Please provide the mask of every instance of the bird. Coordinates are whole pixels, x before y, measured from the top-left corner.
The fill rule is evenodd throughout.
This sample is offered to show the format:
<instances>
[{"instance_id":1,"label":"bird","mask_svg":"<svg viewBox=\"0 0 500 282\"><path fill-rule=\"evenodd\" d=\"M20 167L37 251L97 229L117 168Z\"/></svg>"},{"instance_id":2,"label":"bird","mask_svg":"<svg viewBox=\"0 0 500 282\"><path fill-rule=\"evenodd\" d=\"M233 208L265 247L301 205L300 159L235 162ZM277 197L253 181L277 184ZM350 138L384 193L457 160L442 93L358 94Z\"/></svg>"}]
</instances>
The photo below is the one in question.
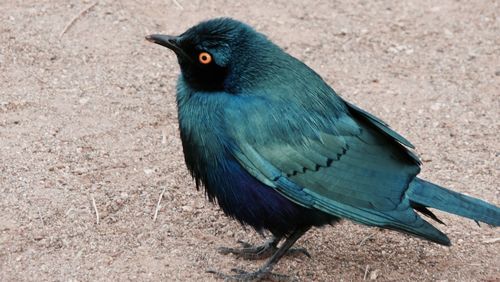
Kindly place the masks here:
<instances>
[{"instance_id":1,"label":"bird","mask_svg":"<svg viewBox=\"0 0 500 282\"><path fill-rule=\"evenodd\" d=\"M186 165L198 189L203 188L209 201L217 203L226 215L262 234L273 235L260 247L241 242L242 248L220 248L221 253L232 253L247 259L269 259L256 271L233 269L237 273L227 274L213 270L208 271L223 279L239 281L278 280L288 276L273 272L273 268L284 255L294 252L308 254L305 249L292 249L294 243L313 227L332 225L344 219L370 226L402 232L445 246L451 245L450 239L423 217L443 223L429 208L440 210L494 226L500 226L500 209L493 204L450 190L418 177L422 164L412 144L379 118L340 97L315 71L285 51L251 26L232 18L214 18L196 24L178 36L155 34L146 36L146 40L167 47L175 53L180 69L176 90L176 98L180 135Z\"/></svg>"}]
</instances>

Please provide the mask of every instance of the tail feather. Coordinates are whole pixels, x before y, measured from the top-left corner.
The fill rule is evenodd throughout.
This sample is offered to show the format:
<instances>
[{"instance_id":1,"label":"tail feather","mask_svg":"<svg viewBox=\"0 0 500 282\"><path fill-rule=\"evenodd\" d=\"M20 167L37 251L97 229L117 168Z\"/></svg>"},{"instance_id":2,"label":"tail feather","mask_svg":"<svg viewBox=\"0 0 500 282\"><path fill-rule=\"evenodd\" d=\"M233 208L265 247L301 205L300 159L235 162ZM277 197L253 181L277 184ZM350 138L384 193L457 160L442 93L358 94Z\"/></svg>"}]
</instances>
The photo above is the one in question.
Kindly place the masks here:
<instances>
[{"instance_id":1,"label":"tail feather","mask_svg":"<svg viewBox=\"0 0 500 282\"><path fill-rule=\"evenodd\" d=\"M437 185L421 179L415 178L411 183L406 195L407 195L412 202L427 207L435 208L447 212L469 218L474 220L479 221L495 226L500 226L500 208L481 200L466 195L451 191Z\"/></svg>"}]
</instances>

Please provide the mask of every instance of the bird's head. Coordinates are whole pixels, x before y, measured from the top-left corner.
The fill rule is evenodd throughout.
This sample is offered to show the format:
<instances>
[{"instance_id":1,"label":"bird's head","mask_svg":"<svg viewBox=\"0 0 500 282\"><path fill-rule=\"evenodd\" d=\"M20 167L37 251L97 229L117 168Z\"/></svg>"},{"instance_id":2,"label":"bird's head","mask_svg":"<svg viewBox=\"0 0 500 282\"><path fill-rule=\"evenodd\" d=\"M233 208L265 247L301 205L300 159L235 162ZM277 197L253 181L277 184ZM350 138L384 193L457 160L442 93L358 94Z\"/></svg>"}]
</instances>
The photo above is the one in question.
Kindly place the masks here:
<instances>
[{"instance_id":1,"label":"bird's head","mask_svg":"<svg viewBox=\"0 0 500 282\"><path fill-rule=\"evenodd\" d=\"M183 78L188 85L196 90L207 91L218 91L237 92L240 88L245 86L245 81L250 77L255 78L266 62L268 57L272 57L271 53L279 49L262 35L244 23L228 18L218 18L199 23L178 36L155 34L147 36L147 40L169 48L177 55Z\"/></svg>"}]
</instances>

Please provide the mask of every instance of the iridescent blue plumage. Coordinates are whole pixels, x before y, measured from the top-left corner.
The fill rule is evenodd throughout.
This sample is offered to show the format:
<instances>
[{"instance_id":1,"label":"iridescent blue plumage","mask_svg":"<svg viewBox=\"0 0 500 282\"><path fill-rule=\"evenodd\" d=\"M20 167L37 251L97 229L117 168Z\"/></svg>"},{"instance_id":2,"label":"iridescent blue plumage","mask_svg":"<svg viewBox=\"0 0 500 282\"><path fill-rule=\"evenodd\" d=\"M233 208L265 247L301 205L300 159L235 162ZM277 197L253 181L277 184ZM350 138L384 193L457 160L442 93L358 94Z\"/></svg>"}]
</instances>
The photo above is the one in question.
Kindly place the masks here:
<instances>
[{"instance_id":1,"label":"iridescent blue plumage","mask_svg":"<svg viewBox=\"0 0 500 282\"><path fill-rule=\"evenodd\" d=\"M422 218L418 212L440 222L427 207L432 207L496 226L500 225L500 208L483 201L459 194L417 178L421 164L410 142L390 128L382 120L343 100L312 70L303 63L284 52L264 36L243 23L230 19L216 19L201 23L177 37L153 35L147 39L172 49L177 55L182 73L178 81L177 98L180 131L186 163L198 186L204 187L209 199L218 203L226 214L259 231L268 230L277 238L272 244L286 237L282 246L259 272L237 276L246 279L262 278L301 235L311 227L335 222L340 218L346 218L363 224L401 231L444 245L450 245L448 237Z\"/></svg>"},{"instance_id":2,"label":"iridescent blue plumage","mask_svg":"<svg viewBox=\"0 0 500 282\"><path fill-rule=\"evenodd\" d=\"M243 224L251 226L258 231L268 230L277 236L287 235L298 227L305 226L319 226L335 221L336 217L317 210L309 209L295 203L282 196L279 192L264 184L251 175L233 156L231 150L231 141L223 130L221 113L224 109L220 107L226 104L226 95L222 93L205 93L192 90L184 82L180 76L177 98L182 141L186 163L196 182L197 187L203 186L210 201L216 201L226 214L236 219Z\"/></svg>"}]
</instances>

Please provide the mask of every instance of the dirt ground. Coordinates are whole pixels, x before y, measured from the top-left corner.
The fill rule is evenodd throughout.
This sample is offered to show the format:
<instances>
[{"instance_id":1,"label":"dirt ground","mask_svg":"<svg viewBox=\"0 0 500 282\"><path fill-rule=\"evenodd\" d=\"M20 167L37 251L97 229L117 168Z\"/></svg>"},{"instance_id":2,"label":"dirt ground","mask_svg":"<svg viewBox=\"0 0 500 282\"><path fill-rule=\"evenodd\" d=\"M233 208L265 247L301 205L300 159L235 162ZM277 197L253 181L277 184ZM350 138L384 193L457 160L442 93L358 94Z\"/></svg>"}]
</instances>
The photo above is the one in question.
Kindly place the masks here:
<instances>
[{"instance_id":1,"label":"dirt ground","mask_svg":"<svg viewBox=\"0 0 500 282\"><path fill-rule=\"evenodd\" d=\"M414 143L424 162L422 177L500 205L500 89L500 1L313 1L220 1L154 0L146 5L137 0L101 1L79 17L63 32L65 28L91 1L0 1L0 281L92 281L115 280L211 281L216 279L206 269L216 269L229 272L231 268L257 269L264 261L251 262L216 253L218 246L235 246L238 239L259 243L262 238L225 217L196 190L184 164L177 126L174 87L179 70L173 54L166 49L146 42L144 36L151 33L179 33L201 20L221 16L230 16L247 22L317 71L344 97L379 116ZM390 231L383 231L345 222L337 226L312 230L297 243L311 252L311 259L299 256L284 258L275 270L306 281L353 281L376 279L380 281L500 281L500 230L447 214L438 214L448 225L439 227L450 236L454 245L448 248ZM155 221L155 211L162 190L163 196Z\"/></svg>"}]
</instances>

